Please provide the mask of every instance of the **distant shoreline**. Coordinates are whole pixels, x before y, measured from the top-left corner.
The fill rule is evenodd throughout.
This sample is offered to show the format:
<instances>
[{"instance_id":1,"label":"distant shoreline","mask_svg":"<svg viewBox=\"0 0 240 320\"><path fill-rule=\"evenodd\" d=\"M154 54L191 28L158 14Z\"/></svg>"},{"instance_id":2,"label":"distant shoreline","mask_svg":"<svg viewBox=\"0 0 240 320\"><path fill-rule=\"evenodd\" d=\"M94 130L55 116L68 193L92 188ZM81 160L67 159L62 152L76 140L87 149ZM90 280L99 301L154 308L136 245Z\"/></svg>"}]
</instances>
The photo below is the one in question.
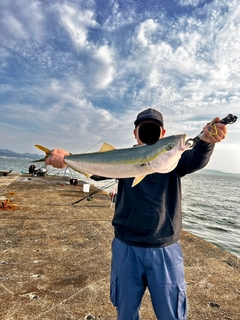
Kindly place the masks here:
<instances>
[{"instance_id":1,"label":"distant shoreline","mask_svg":"<svg viewBox=\"0 0 240 320\"><path fill-rule=\"evenodd\" d=\"M42 156L38 154L24 153L19 153L12 151L8 149L0 149L0 158L12 158L29 159L38 159Z\"/></svg>"},{"instance_id":2,"label":"distant shoreline","mask_svg":"<svg viewBox=\"0 0 240 320\"><path fill-rule=\"evenodd\" d=\"M240 173L235 173L225 172L218 170L206 169L202 169L196 172L194 172L194 174L198 174L213 175L227 175L236 176L240 176Z\"/></svg>"}]
</instances>

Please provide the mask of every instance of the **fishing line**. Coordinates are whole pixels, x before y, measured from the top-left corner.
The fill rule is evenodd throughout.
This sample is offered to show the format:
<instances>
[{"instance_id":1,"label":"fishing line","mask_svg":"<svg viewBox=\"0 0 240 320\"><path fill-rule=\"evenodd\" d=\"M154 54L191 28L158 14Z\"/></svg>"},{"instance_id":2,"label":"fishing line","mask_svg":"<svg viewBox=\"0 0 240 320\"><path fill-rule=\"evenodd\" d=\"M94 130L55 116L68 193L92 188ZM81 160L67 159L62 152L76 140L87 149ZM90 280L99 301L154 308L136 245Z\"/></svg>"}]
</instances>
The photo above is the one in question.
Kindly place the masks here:
<instances>
[{"instance_id":1,"label":"fishing line","mask_svg":"<svg viewBox=\"0 0 240 320\"><path fill-rule=\"evenodd\" d=\"M63 176L66 176L66 169L68 169L72 172L69 172L72 174L70 174L72 177L73 170L69 167L68 166L63 168L62 168L58 170L56 170L56 168L47 171L51 177L60 176L60 173L64 170L65 172ZM55 174L50 174L53 173Z\"/></svg>"},{"instance_id":2,"label":"fishing line","mask_svg":"<svg viewBox=\"0 0 240 320\"><path fill-rule=\"evenodd\" d=\"M51 175L53 177L57 176L58 175L59 175L62 170L61 168L60 170L56 172L56 173L52 175L51 172L55 172L55 170L53 170L49 171L49 175Z\"/></svg>"},{"instance_id":3,"label":"fishing line","mask_svg":"<svg viewBox=\"0 0 240 320\"><path fill-rule=\"evenodd\" d=\"M98 142L97 143L86 150L83 152L85 153L90 150L97 145L104 142L100 141Z\"/></svg>"},{"instance_id":4,"label":"fishing line","mask_svg":"<svg viewBox=\"0 0 240 320\"><path fill-rule=\"evenodd\" d=\"M86 199L92 200L91 199L91 197L95 194L108 188L116 184L116 179L113 183L112 181L108 184L107 184L101 188L100 188L96 190L90 194L84 197L79 200L72 203L72 205L76 204Z\"/></svg>"}]
</instances>

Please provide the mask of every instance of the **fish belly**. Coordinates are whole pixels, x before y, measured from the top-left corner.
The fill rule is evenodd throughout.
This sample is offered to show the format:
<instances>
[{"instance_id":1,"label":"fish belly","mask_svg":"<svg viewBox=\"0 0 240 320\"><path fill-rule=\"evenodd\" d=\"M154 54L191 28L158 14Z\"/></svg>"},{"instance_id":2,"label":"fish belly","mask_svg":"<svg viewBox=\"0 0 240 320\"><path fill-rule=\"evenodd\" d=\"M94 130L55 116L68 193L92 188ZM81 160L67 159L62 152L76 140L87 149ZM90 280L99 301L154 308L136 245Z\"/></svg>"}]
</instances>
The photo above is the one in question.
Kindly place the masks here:
<instances>
[{"instance_id":1,"label":"fish belly","mask_svg":"<svg viewBox=\"0 0 240 320\"><path fill-rule=\"evenodd\" d=\"M87 174L92 175L96 175L108 178L117 178L115 179L135 177L146 175L152 173L151 167L149 165L129 164L108 164L94 163L90 163L75 161L67 159L63 161L70 167L76 171Z\"/></svg>"},{"instance_id":2,"label":"fish belly","mask_svg":"<svg viewBox=\"0 0 240 320\"><path fill-rule=\"evenodd\" d=\"M171 151L162 155L151 162L150 165L153 171L159 173L167 173L175 169L183 152L182 150L175 149Z\"/></svg>"}]
</instances>

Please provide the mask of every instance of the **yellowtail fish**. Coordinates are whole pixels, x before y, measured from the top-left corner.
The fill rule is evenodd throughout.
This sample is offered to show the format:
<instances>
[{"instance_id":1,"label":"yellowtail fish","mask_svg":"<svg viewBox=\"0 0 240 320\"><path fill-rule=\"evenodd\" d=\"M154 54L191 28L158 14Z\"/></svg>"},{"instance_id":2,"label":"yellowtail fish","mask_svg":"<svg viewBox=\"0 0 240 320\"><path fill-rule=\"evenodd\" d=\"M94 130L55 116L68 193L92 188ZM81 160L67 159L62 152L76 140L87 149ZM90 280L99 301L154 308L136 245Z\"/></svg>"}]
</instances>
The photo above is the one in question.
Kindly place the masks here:
<instances>
[{"instance_id":1,"label":"yellowtail fish","mask_svg":"<svg viewBox=\"0 0 240 320\"><path fill-rule=\"evenodd\" d=\"M113 178L117 179L126 178L135 178L132 185L133 186L137 185L146 175L153 173L166 173L172 171L177 165L182 153L190 147L185 143L186 134L181 134L179 135L174 135L158 140L155 144L149 145L144 145L122 149L116 149L105 142L99 152L88 153L68 155L64 157L64 163L76 171L83 173L88 177L92 175L96 175L108 178ZM46 157L40 160L38 161L44 161L47 157L51 155L51 151L44 147L38 145L34 145L39 149L46 153Z\"/></svg>"}]
</instances>

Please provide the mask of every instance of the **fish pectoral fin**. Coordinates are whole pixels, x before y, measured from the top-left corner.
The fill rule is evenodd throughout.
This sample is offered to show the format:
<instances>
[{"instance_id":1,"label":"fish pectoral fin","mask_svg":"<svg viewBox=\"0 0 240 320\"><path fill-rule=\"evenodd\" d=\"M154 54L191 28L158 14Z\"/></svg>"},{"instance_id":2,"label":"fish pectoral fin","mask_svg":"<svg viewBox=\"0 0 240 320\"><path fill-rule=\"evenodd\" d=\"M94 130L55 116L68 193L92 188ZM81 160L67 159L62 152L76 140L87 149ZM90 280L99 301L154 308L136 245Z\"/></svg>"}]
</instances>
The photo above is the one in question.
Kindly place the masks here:
<instances>
[{"instance_id":1,"label":"fish pectoral fin","mask_svg":"<svg viewBox=\"0 0 240 320\"><path fill-rule=\"evenodd\" d=\"M68 167L69 167L75 171L76 171L82 174L87 178L89 178L93 175L85 172L79 171L74 168L70 165L68 163Z\"/></svg>"},{"instance_id":2,"label":"fish pectoral fin","mask_svg":"<svg viewBox=\"0 0 240 320\"><path fill-rule=\"evenodd\" d=\"M43 146L39 145L35 145L36 148L40 149L40 150L45 152L46 156L45 157L38 160L31 161L34 162L38 162L45 161L48 155L49 157L51 154L51 150L50 150L47 148Z\"/></svg>"},{"instance_id":3,"label":"fish pectoral fin","mask_svg":"<svg viewBox=\"0 0 240 320\"><path fill-rule=\"evenodd\" d=\"M115 150L115 148L109 144L105 142L104 142L99 151L100 152L105 152L113 150Z\"/></svg>"},{"instance_id":4,"label":"fish pectoral fin","mask_svg":"<svg viewBox=\"0 0 240 320\"><path fill-rule=\"evenodd\" d=\"M89 178L93 175L83 172L80 173L82 174L87 178Z\"/></svg>"},{"instance_id":5,"label":"fish pectoral fin","mask_svg":"<svg viewBox=\"0 0 240 320\"><path fill-rule=\"evenodd\" d=\"M145 175L141 176L139 176L134 179L132 184L131 187L134 187L135 186L142 181L145 177Z\"/></svg>"}]
</instances>

